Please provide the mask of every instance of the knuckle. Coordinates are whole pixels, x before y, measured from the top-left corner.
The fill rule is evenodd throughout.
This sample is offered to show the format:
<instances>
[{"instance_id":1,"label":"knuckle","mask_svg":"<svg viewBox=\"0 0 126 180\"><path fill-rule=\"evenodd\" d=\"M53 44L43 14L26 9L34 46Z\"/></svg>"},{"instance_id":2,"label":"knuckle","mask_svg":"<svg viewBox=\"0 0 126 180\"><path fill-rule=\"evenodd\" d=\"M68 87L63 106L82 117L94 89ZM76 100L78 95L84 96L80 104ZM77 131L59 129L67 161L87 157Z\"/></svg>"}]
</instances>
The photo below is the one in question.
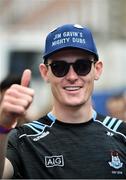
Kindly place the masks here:
<instances>
[{"instance_id":1,"label":"knuckle","mask_svg":"<svg viewBox=\"0 0 126 180\"><path fill-rule=\"evenodd\" d=\"M20 86L17 84L13 84L13 86L12 84L10 88L16 88Z\"/></svg>"},{"instance_id":2,"label":"knuckle","mask_svg":"<svg viewBox=\"0 0 126 180\"><path fill-rule=\"evenodd\" d=\"M23 100L22 103L23 107L27 107L27 106L29 102L27 100Z\"/></svg>"},{"instance_id":3,"label":"knuckle","mask_svg":"<svg viewBox=\"0 0 126 180\"><path fill-rule=\"evenodd\" d=\"M33 89L30 89L30 96L32 96L33 97L35 92L34 91Z\"/></svg>"},{"instance_id":4,"label":"knuckle","mask_svg":"<svg viewBox=\"0 0 126 180\"><path fill-rule=\"evenodd\" d=\"M18 113L21 114L23 114L25 112L25 108L22 106L21 105L18 109Z\"/></svg>"},{"instance_id":5,"label":"knuckle","mask_svg":"<svg viewBox=\"0 0 126 180\"><path fill-rule=\"evenodd\" d=\"M33 100L33 97L30 96L29 98L29 102L30 104Z\"/></svg>"},{"instance_id":6,"label":"knuckle","mask_svg":"<svg viewBox=\"0 0 126 180\"><path fill-rule=\"evenodd\" d=\"M5 95L9 95L12 91L10 87L9 89L6 90Z\"/></svg>"}]
</instances>

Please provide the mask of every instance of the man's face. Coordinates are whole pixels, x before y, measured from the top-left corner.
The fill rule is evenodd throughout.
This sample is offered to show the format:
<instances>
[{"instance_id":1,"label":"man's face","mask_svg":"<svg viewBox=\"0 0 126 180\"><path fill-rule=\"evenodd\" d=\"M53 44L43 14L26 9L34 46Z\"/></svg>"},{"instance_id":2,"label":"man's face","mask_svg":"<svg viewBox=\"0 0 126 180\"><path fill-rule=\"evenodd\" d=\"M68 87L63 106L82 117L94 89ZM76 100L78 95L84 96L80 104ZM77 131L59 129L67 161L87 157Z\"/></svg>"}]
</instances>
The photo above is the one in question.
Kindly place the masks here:
<instances>
[{"instance_id":1,"label":"man's face","mask_svg":"<svg viewBox=\"0 0 126 180\"><path fill-rule=\"evenodd\" d=\"M93 90L94 84L94 80L99 78L102 66L101 62L96 62L95 64L93 63L91 64L91 68L90 72L86 75L85 76L79 75L75 72L72 66L70 66L70 68L67 74L62 77L56 77L53 73L50 66L46 67L45 65L46 72L43 77L49 82L50 82L52 91L54 98L54 104L72 107L77 107L82 106L89 102ZM88 53L84 52L83 50L75 49L66 49L68 50L63 50L56 53L49 58L48 63L49 64L50 64L55 61L64 61L68 63L73 63L77 61L75 60L82 59L85 61L91 59L89 60L94 60L94 57ZM41 64L40 66L40 71L42 71Z\"/></svg>"}]
</instances>

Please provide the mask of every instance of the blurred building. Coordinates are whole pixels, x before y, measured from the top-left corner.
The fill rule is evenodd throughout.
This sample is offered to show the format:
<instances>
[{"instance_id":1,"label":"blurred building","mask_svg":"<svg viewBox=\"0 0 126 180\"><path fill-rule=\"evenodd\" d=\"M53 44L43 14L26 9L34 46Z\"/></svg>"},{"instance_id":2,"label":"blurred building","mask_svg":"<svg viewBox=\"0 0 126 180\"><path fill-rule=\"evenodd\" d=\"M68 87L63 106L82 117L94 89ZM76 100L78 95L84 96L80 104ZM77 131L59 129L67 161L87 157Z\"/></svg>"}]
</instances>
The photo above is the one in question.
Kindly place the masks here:
<instances>
[{"instance_id":1,"label":"blurred building","mask_svg":"<svg viewBox=\"0 0 126 180\"><path fill-rule=\"evenodd\" d=\"M12 72L16 73L21 74L25 68L29 68L32 70L33 78L32 84L35 89L38 96L35 101L39 105L35 108L38 109L38 106L46 102L50 102L48 94L51 92L46 88L47 86L40 80L40 76L38 68L39 63L42 61L42 55L44 46L44 42L46 34L57 26L61 25L65 23L72 23L79 24L90 27L94 34L100 57L104 62L104 69L103 74L100 80L96 84L96 91L101 94L114 89L121 90L126 88L125 67L126 69L126 55L125 51L126 47L126 19L125 21L126 13L126 0L26 0L0 0L0 81L8 74ZM41 93L44 98L41 102L37 100Z\"/></svg>"}]
</instances>

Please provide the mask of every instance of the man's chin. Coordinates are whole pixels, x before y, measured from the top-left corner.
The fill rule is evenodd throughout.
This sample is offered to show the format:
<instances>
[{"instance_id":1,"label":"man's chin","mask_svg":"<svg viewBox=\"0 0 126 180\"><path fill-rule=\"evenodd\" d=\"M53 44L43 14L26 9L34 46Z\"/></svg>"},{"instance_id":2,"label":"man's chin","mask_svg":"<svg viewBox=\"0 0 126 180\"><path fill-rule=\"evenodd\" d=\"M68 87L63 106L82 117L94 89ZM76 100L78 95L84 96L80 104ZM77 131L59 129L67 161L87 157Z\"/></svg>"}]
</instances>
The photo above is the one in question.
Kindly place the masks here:
<instances>
[{"instance_id":1,"label":"man's chin","mask_svg":"<svg viewBox=\"0 0 126 180\"><path fill-rule=\"evenodd\" d=\"M79 108L85 104L81 102L71 102L69 103L64 104L68 107L75 108Z\"/></svg>"}]
</instances>

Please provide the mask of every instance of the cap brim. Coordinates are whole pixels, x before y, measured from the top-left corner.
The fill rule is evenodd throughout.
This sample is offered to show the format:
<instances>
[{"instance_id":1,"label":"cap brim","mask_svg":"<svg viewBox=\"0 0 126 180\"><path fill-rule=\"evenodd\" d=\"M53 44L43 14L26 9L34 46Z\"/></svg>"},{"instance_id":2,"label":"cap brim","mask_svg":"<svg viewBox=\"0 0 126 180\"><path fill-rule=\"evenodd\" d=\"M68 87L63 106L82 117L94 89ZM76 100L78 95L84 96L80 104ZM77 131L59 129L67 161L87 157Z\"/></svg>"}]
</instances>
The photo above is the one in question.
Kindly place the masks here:
<instances>
[{"instance_id":1,"label":"cap brim","mask_svg":"<svg viewBox=\"0 0 126 180\"><path fill-rule=\"evenodd\" d=\"M96 57L97 61L98 59L98 55L96 54L92 51L88 49L84 48L71 46L66 46L68 47L62 47L48 54L45 54L43 57L43 59L47 59L48 58L54 54L64 49L67 49L71 48L76 49L80 49L92 54Z\"/></svg>"}]
</instances>

